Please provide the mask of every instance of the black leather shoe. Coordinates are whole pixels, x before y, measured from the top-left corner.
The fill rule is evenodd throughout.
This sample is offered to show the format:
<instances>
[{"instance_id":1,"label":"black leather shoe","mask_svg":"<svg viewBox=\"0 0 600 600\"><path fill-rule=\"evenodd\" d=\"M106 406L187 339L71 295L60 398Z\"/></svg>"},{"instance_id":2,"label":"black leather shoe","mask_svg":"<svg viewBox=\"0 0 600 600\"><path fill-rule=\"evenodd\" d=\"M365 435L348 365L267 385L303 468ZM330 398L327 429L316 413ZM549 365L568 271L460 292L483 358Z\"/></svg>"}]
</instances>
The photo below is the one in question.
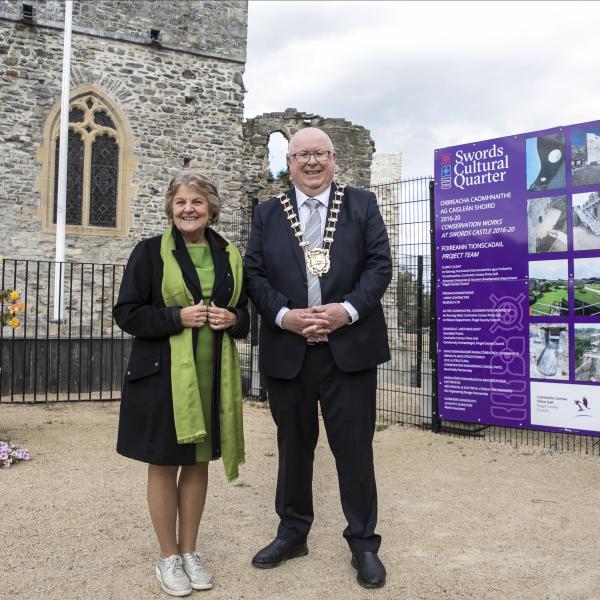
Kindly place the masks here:
<instances>
[{"instance_id":1,"label":"black leather shoe","mask_svg":"<svg viewBox=\"0 0 600 600\"><path fill-rule=\"evenodd\" d=\"M256 554L252 560L252 566L264 569L277 567L283 564L287 560L307 555L308 551L306 540L296 541L288 541L277 538Z\"/></svg>"},{"instance_id":2,"label":"black leather shoe","mask_svg":"<svg viewBox=\"0 0 600 600\"><path fill-rule=\"evenodd\" d=\"M378 556L376 552L354 552L352 555L351 565L357 570L357 580L360 585L365 588L379 588L385 586L386 576L386 571L384 566Z\"/></svg>"}]
</instances>

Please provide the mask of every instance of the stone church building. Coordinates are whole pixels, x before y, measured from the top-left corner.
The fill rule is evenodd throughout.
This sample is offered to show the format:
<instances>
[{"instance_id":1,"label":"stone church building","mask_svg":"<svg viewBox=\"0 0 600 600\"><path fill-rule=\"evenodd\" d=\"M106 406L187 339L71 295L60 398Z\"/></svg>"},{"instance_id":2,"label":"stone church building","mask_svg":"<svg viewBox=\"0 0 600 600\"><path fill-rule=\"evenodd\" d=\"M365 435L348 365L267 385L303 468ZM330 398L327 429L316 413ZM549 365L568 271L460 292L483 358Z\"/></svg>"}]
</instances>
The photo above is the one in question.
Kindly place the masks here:
<instances>
[{"instance_id":1,"label":"stone church building","mask_svg":"<svg viewBox=\"0 0 600 600\"><path fill-rule=\"evenodd\" d=\"M288 140L300 127L319 126L329 134L337 151L336 181L363 187L400 179L401 155L377 155L369 131L342 118L327 118L290 107L244 120L244 81L247 35L248 2L233 0L74 0L70 80L65 265L58 270L55 263L56 209L65 4L63 0L0 0L0 256L0 286L19 289L26 301L19 329L6 336L0 330L0 395L24 401L53 392L53 398L104 399L120 388L131 340L114 325L112 311L124 265L136 241L161 233L166 225L164 197L169 180L178 170L193 165L215 182L223 204L218 229L243 249L253 202L287 189L287 177L276 177L270 172L269 147L273 135L280 133ZM396 239L397 186L380 186L377 193L392 241ZM258 385L252 366L257 355L251 337L238 345L246 374L253 373L251 388L256 396Z\"/></svg>"},{"instance_id":2,"label":"stone church building","mask_svg":"<svg viewBox=\"0 0 600 600\"><path fill-rule=\"evenodd\" d=\"M271 133L281 132L287 139L302 126L317 125L329 133L338 152L338 180L368 187L374 145L367 130L342 119L329 119L291 109L243 120L247 25L247 2L231 0L102 0L74 0L73 7L67 198L66 261L123 264L137 240L160 233L166 224L164 213L164 192L171 176L192 161L217 184L223 204L220 229L229 235L234 211L283 188L269 173L268 144ZM56 0L0 0L0 164L1 254L7 258L54 259L64 13L64 2Z\"/></svg>"},{"instance_id":3,"label":"stone church building","mask_svg":"<svg viewBox=\"0 0 600 600\"><path fill-rule=\"evenodd\" d=\"M135 241L161 231L164 226L164 191L171 175L193 158L200 162L205 173L216 182L224 201L224 221L230 208L242 203L242 127L244 90L242 78L246 57L247 6L246 2L181 0L176 3L160 1L77 0L73 4L73 21L70 101L66 260L70 261L124 263ZM3 215L1 252L4 256L53 260L55 239L55 214L63 43L64 2L0 0L0 135L2 139L0 193L0 207Z\"/></svg>"}]
</instances>

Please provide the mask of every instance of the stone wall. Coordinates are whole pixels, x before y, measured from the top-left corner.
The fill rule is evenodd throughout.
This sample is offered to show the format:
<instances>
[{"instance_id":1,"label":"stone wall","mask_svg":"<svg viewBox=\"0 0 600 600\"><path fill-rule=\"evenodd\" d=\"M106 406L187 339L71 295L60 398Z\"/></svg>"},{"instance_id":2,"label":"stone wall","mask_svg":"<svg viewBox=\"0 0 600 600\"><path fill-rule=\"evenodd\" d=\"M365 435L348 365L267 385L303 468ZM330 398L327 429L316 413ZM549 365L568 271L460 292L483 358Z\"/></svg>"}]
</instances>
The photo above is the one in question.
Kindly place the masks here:
<instances>
[{"instance_id":1,"label":"stone wall","mask_svg":"<svg viewBox=\"0 0 600 600\"><path fill-rule=\"evenodd\" d=\"M402 153L374 153L371 167L371 185L379 185L392 182L400 181L402 178Z\"/></svg>"},{"instance_id":2,"label":"stone wall","mask_svg":"<svg viewBox=\"0 0 600 600\"><path fill-rule=\"evenodd\" d=\"M124 263L137 240L160 232L166 223L163 212L164 194L169 178L191 158L197 159L219 188L223 203L223 229L228 230L232 210L246 202L242 197L243 95L247 3L190 1L177 2L178 11L173 11L173 2L75 2L71 88L90 86L100 90L124 114L134 139L135 168L131 180L137 192L131 201L129 227L123 236L67 234L66 261ZM14 257L53 260L54 233L43 233L40 215L40 148L47 117L60 101L62 60L62 2L35 2L37 24L29 25L18 21L21 3L0 0L0 138L3 152L0 156L0 208L3 218L0 225L0 254ZM163 46L149 44L145 31L151 27L161 29Z\"/></svg>"},{"instance_id":3,"label":"stone wall","mask_svg":"<svg viewBox=\"0 0 600 600\"><path fill-rule=\"evenodd\" d=\"M243 126L245 143L244 150L244 163L246 179L245 191L249 202L254 198L264 200L286 189L286 185L279 181L274 181L269 172L268 143L271 133L281 132L288 141L298 129L309 126L319 127L327 133L332 140L337 155L336 172L336 181L360 187L369 187L371 161L375 148L369 131L361 126L355 125L343 119L323 117L309 113L301 112L294 108L288 108L284 112L268 113L246 120Z\"/></svg>"},{"instance_id":4,"label":"stone wall","mask_svg":"<svg viewBox=\"0 0 600 600\"><path fill-rule=\"evenodd\" d=\"M374 153L371 168L371 186L378 186L375 190L382 215L385 222L390 242L392 258L395 266L400 263L399 250L400 246L399 233L399 221L400 199L399 195L400 187L396 182L401 181L402 159L402 153L390 154ZM387 292L390 304L396 306L398 269L395 268L392 281Z\"/></svg>"},{"instance_id":5,"label":"stone wall","mask_svg":"<svg viewBox=\"0 0 600 600\"><path fill-rule=\"evenodd\" d=\"M149 43L150 29L160 30L160 42L163 47L246 63L247 2L232 0L143 0L74 0L73 5L73 31L90 35L142 44ZM62 29L64 21L64 0L26 0L35 9L34 24ZM21 19L22 2L14 0L0 0L0 18Z\"/></svg>"}]
</instances>

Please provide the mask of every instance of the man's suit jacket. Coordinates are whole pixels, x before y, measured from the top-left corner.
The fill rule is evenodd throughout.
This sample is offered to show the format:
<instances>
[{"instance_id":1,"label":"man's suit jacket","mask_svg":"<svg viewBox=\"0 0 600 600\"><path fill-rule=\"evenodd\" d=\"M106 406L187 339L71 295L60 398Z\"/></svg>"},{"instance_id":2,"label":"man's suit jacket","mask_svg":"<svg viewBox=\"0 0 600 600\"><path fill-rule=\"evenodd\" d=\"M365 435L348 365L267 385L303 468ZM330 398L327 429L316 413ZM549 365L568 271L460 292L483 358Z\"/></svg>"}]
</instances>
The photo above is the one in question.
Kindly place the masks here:
<instances>
[{"instance_id":1,"label":"man's suit jacket","mask_svg":"<svg viewBox=\"0 0 600 600\"><path fill-rule=\"evenodd\" d=\"M320 277L322 304L347 301L358 311L359 319L354 323L340 328L328 336L330 349L336 364L342 371L350 372L369 369L390 359L386 325L380 301L391 279L392 265L388 236L374 193L346 186L330 255L331 263L330 271ZM306 352L306 338L276 326L275 317L284 305L291 309L307 307L307 282L304 256L280 202L276 197L256 206L245 261L245 275L248 294L261 315L260 350L259 368L267 376L290 379L298 375ZM295 192L294 187L287 192L297 216L298 210ZM333 183L329 203L336 188Z\"/></svg>"}]
</instances>

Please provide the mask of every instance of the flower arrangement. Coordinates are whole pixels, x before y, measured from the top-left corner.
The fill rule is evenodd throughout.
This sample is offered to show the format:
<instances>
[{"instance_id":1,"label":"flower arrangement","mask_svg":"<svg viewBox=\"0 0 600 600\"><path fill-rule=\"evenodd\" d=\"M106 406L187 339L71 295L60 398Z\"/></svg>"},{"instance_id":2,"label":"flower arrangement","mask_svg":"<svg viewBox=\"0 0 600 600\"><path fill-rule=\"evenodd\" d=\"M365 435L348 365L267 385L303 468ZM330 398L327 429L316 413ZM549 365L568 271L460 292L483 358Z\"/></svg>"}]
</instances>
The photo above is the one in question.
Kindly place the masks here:
<instances>
[{"instance_id":1,"label":"flower arrangement","mask_svg":"<svg viewBox=\"0 0 600 600\"><path fill-rule=\"evenodd\" d=\"M17 312L23 312L25 308L25 301L19 301L20 295L18 291L11 289L6 290L0 290L0 303L4 304L5 300L9 303L7 308L0 310L0 328L6 325L14 329L20 327L21 321L16 315ZM3 260L3 256L0 255L0 264Z\"/></svg>"},{"instance_id":2,"label":"flower arrangement","mask_svg":"<svg viewBox=\"0 0 600 600\"><path fill-rule=\"evenodd\" d=\"M19 302L20 295L18 291L10 289L0 291L0 301L8 300L10 303L6 309L0 313L0 326L4 326L7 325L14 329L18 328L21 323L20 319L16 316L16 312L22 312L25 307L25 303L22 301Z\"/></svg>"},{"instance_id":3,"label":"flower arrangement","mask_svg":"<svg viewBox=\"0 0 600 600\"><path fill-rule=\"evenodd\" d=\"M30 460L30 456L28 450L20 447L16 444L12 444L4 441L0 441L0 464L1 468L10 468L15 463L21 461L26 461Z\"/></svg>"},{"instance_id":4,"label":"flower arrangement","mask_svg":"<svg viewBox=\"0 0 600 600\"><path fill-rule=\"evenodd\" d=\"M15 313L22 312L25 308L25 302L19 301L20 295L18 291L11 289L0 290L0 303L8 302L8 307L0 311L0 327L7 325L14 329L20 327L21 321ZM0 468L8 468L16 462L30 460L30 456L28 450L20 447L16 444L0 440ZM0 255L0 262L3 260Z\"/></svg>"}]
</instances>

